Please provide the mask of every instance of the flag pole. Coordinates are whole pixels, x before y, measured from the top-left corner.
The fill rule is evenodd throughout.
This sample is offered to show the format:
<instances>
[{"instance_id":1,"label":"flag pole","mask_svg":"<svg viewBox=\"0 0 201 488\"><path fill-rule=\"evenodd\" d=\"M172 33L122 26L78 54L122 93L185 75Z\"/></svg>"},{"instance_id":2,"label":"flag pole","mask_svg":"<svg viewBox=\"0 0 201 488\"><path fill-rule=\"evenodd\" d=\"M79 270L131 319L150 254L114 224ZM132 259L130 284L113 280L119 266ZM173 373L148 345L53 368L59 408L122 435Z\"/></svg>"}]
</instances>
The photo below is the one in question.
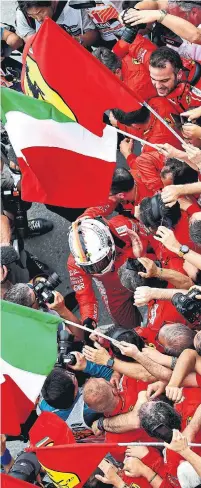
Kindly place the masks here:
<instances>
[{"instance_id":1,"label":"flag pole","mask_svg":"<svg viewBox=\"0 0 201 488\"><path fill-rule=\"evenodd\" d=\"M131 139L133 139L139 141L141 144L150 146L151 147L157 150L158 150L158 149L157 145L149 142L132 134L126 132L119 129L115 127L116 131L119 133L129 137Z\"/></svg>"},{"instance_id":2,"label":"flag pole","mask_svg":"<svg viewBox=\"0 0 201 488\"><path fill-rule=\"evenodd\" d=\"M171 133L183 144L185 143L185 142L179 134L177 134L177 132L162 118L149 104L144 101L141 105L145 106L159 121L161 121L162 124L168 128Z\"/></svg>"},{"instance_id":3,"label":"flag pole","mask_svg":"<svg viewBox=\"0 0 201 488\"><path fill-rule=\"evenodd\" d=\"M164 442L132 442L130 443L118 443L118 446L124 447L129 446L145 446L149 447L152 446L156 446L160 447L160 446L164 447ZM188 443L188 446L191 447L201 447L201 443Z\"/></svg>"},{"instance_id":4,"label":"flag pole","mask_svg":"<svg viewBox=\"0 0 201 488\"><path fill-rule=\"evenodd\" d=\"M84 331L86 331L90 333L91 335L94 331L95 335L96 335L107 340L111 342L115 345L119 344L120 342L116 340L109 337L103 333L98 331L96 331L96 329L93 330L87 327L73 322L68 320L66 320L61 317L62 321L67 324L70 325L74 326Z\"/></svg>"}]
</instances>

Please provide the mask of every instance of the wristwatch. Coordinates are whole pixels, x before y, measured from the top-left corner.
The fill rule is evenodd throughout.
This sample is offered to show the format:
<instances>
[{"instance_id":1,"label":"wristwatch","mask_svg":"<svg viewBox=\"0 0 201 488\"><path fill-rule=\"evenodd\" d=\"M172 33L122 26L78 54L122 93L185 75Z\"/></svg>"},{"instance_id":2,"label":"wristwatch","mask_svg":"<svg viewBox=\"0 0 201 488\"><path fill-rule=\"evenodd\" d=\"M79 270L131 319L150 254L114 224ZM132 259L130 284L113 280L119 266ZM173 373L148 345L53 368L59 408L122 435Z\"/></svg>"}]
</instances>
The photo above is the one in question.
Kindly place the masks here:
<instances>
[{"instance_id":1,"label":"wristwatch","mask_svg":"<svg viewBox=\"0 0 201 488\"><path fill-rule=\"evenodd\" d=\"M189 247L186 245L181 245L178 253L179 256L182 257L189 252Z\"/></svg>"},{"instance_id":2,"label":"wristwatch","mask_svg":"<svg viewBox=\"0 0 201 488\"><path fill-rule=\"evenodd\" d=\"M114 364L114 360L115 359L112 358L108 359L106 366L110 368L112 368Z\"/></svg>"}]
</instances>

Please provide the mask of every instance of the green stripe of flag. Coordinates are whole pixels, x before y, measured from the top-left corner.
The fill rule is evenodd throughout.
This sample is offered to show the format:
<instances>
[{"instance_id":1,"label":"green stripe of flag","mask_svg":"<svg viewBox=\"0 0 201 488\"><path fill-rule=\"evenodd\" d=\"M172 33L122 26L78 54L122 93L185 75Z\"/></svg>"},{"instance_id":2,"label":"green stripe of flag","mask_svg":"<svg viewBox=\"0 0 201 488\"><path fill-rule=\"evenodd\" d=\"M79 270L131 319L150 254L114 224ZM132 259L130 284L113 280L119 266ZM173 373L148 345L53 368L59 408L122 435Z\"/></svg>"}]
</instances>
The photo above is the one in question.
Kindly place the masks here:
<instances>
[{"instance_id":1,"label":"green stripe of flag","mask_svg":"<svg viewBox=\"0 0 201 488\"><path fill-rule=\"evenodd\" d=\"M56 334L58 323L62 322L60 317L49 313L39 311L26 307L5 301L1 301L1 325L1 358L13 366L36 374L47 375L52 368L57 356L57 336Z\"/></svg>"},{"instance_id":2,"label":"green stripe of flag","mask_svg":"<svg viewBox=\"0 0 201 488\"><path fill-rule=\"evenodd\" d=\"M36 119L41 120L51 119L60 122L75 122L73 120L58 110L51 104L45 101L38 100L15 91L8 88L3 87L1 90L1 119L3 124L6 125L6 113L10 111L16 111L27 114L31 116Z\"/></svg>"}]
</instances>

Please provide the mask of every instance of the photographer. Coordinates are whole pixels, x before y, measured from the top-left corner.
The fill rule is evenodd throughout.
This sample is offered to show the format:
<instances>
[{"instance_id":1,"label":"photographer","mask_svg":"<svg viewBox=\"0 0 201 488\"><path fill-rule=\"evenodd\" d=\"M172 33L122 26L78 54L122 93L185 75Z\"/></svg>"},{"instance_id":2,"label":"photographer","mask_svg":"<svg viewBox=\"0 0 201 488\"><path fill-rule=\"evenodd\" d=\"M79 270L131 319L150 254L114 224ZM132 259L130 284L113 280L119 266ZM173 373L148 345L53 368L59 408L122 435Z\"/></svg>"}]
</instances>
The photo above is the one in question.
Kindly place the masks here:
<instances>
[{"instance_id":1,"label":"photographer","mask_svg":"<svg viewBox=\"0 0 201 488\"><path fill-rule=\"evenodd\" d=\"M58 25L63 26L64 30L70 31L71 35L80 43L85 47L89 47L95 44L99 39L99 34L94 24L90 19L85 9L77 10L69 6L68 2L62 1L57 3L52 1L37 1L18 1L18 8L16 12L16 23L18 32L25 42L39 29L41 24L46 17L52 18Z\"/></svg>"},{"instance_id":2,"label":"photographer","mask_svg":"<svg viewBox=\"0 0 201 488\"><path fill-rule=\"evenodd\" d=\"M101 367L89 362L85 359L84 355L78 352L72 352L76 359L76 363L74 366L69 364L68 366L73 372L56 366L47 377L42 389L42 397L39 402L37 409L38 414L43 411L48 411L53 412L64 420L72 430L75 436L77 441L87 438L93 435L92 427L93 421L100 417L95 411L87 406L83 398L83 389L78 387L77 379L74 372L80 371L91 376L94 376L98 378L106 378L103 381L109 382L112 375L112 370L107 367Z\"/></svg>"},{"instance_id":3,"label":"photographer","mask_svg":"<svg viewBox=\"0 0 201 488\"><path fill-rule=\"evenodd\" d=\"M47 295L48 291L46 288L47 279L43 277L38 277L32 283L17 283L9 288L5 293L3 298L7 301L28 307L41 310L49 313L56 314L60 315L61 318L80 324L80 320L66 307L63 296L57 291L53 291L52 287L50 287L49 291L52 296L48 298ZM76 340L83 340L83 331L70 325L65 328L75 335ZM37 292L38 285L43 287ZM47 298L52 300L50 302L47 301ZM62 327L63 329L62 320L61 322Z\"/></svg>"},{"instance_id":4,"label":"photographer","mask_svg":"<svg viewBox=\"0 0 201 488\"><path fill-rule=\"evenodd\" d=\"M162 10L150 10L142 9L141 2L137 5L137 9L129 9L124 16L124 21L125 25L135 28L142 23L158 23L155 28L155 35L157 41L157 34L161 33L162 41L177 51L183 56L195 60L200 61L201 50L200 49L199 44L201 44L201 30L199 24L201 24L201 14L198 13L200 8L198 2L191 1L189 2L185 1L176 2L170 2L166 1L160 2L154 2L161 5ZM157 32L157 28L160 24L168 29L161 29ZM175 9L170 7L171 3L175 4ZM197 18L195 14L196 9L197 10ZM176 36L172 35L175 32Z\"/></svg>"}]
</instances>

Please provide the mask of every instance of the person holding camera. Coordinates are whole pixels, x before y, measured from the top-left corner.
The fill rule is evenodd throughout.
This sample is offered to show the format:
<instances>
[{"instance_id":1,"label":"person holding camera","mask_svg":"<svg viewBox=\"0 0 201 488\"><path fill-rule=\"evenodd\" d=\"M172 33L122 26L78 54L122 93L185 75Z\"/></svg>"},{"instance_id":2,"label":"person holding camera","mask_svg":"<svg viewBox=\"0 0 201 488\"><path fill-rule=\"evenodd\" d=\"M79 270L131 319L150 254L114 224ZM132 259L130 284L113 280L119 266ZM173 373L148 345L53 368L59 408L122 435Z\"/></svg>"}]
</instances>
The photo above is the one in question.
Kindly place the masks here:
<instances>
[{"instance_id":1,"label":"person holding camera","mask_svg":"<svg viewBox=\"0 0 201 488\"><path fill-rule=\"evenodd\" d=\"M43 386L37 410L38 415L44 411L49 411L54 413L66 421L66 422L71 429L77 441L93 436L92 423L101 416L92 409L87 406L84 400L82 387L78 387L78 382L75 373L81 371L84 373L97 378L105 378L106 383L109 383L112 376L112 371L110 368L103 366L101 367L87 361L82 353L76 351L72 352L76 359L76 365L69 364L67 370L57 365L47 377Z\"/></svg>"},{"instance_id":2,"label":"person holding camera","mask_svg":"<svg viewBox=\"0 0 201 488\"><path fill-rule=\"evenodd\" d=\"M69 2L63 1L58 2L52 1L37 1L18 1L18 7L16 13L16 23L18 32L25 42L39 29L46 17L49 17L62 27L69 33L81 44L85 47L90 47L96 43L99 39L99 33L94 24L90 19L85 9L78 10L70 6Z\"/></svg>"},{"instance_id":3,"label":"person holding camera","mask_svg":"<svg viewBox=\"0 0 201 488\"><path fill-rule=\"evenodd\" d=\"M187 58L199 61L201 56L201 51L199 45L201 42L201 32L199 27L201 26L201 16L199 2L190 0L190 2L184 1L177 2L173 1L169 2L165 0L154 3L158 9L150 10L144 8L144 2L139 2L135 9L128 9L123 16L124 22L126 26L134 29L139 25L143 23L156 23L153 34L154 42L161 44L164 43L177 51L181 55ZM151 9L154 2L151 2Z\"/></svg>"}]
</instances>

